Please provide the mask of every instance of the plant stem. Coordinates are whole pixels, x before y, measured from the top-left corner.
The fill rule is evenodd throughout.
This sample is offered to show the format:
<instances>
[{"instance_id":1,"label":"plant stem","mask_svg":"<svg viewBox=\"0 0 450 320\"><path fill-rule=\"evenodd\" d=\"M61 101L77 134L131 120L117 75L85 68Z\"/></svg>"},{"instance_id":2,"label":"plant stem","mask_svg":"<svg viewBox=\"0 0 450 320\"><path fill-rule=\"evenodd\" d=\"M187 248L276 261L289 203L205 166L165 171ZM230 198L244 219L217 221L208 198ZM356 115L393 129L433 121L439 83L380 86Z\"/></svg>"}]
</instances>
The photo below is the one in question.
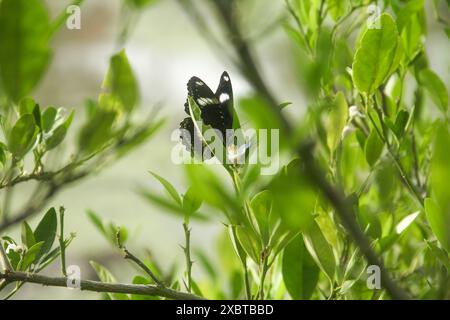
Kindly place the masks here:
<instances>
[{"instance_id":1,"label":"plant stem","mask_svg":"<svg viewBox=\"0 0 450 320\"><path fill-rule=\"evenodd\" d=\"M67 277L66 266L65 246L64 237L64 217L65 209L64 207L60 207L60 212L59 210L60 216L60 228L59 243L60 247L61 265L61 270L63 275Z\"/></svg>"},{"instance_id":2,"label":"plant stem","mask_svg":"<svg viewBox=\"0 0 450 320\"><path fill-rule=\"evenodd\" d=\"M249 279L248 268L246 263L243 263L244 273L244 279L246 294L248 300L252 300L252 296L251 291Z\"/></svg>"},{"instance_id":3,"label":"plant stem","mask_svg":"<svg viewBox=\"0 0 450 320\"><path fill-rule=\"evenodd\" d=\"M385 144L389 154L395 165L403 182L413 196L418 202L423 209L424 205L424 200L417 190L412 182L406 173L406 171L396 155L395 154L389 141L387 134L387 127L384 121L383 115L382 114L378 107L375 107L378 117L382 127L380 131L376 124L374 120L368 111L366 112L368 115L377 133L380 138ZM366 110L368 109L367 102L366 104Z\"/></svg>"},{"instance_id":4,"label":"plant stem","mask_svg":"<svg viewBox=\"0 0 450 320\"><path fill-rule=\"evenodd\" d=\"M150 277L158 286L159 287L164 287L164 285L148 267L138 258L132 254L125 248L123 248L123 250L125 254L124 258L127 259L128 259L134 262L143 270L147 273Z\"/></svg>"},{"instance_id":5,"label":"plant stem","mask_svg":"<svg viewBox=\"0 0 450 320\"><path fill-rule=\"evenodd\" d=\"M185 236L185 247L183 247L183 250L185 254L186 264L186 278L187 282L185 283L187 291L190 293L192 289L192 265L193 263L191 259L190 248L190 231L189 226L187 222L184 222L183 225Z\"/></svg>"},{"instance_id":6,"label":"plant stem","mask_svg":"<svg viewBox=\"0 0 450 320\"><path fill-rule=\"evenodd\" d=\"M80 290L99 292L133 294L151 296L158 296L176 300L203 300L203 298L189 293L180 292L169 288L153 285L125 284L109 283L87 280L80 280ZM5 271L4 273L0 273L0 279L4 279L9 283L19 281L29 283L41 284L45 286L62 287L67 287L67 278L63 277L50 277L37 274L29 274L24 272L10 271Z\"/></svg>"},{"instance_id":7,"label":"plant stem","mask_svg":"<svg viewBox=\"0 0 450 320\"><path fill-rule=\"evenodd\" d=\"M126 259L128 259L132 261L138 265L143 271L147 273L150 277L158 286L159 287L165 287L164 285L156 276L144 262L143 262L129 251L123 245L121 241L120 234L120 229L118 229L116 235L117 241L119 248L123 250L125 260Z\"/></svg>"},{"instance_id":8,"label":"plant stem","mask_svg":"<svg viewBox=\"0 0 450 320\"><path fill-rule=\"evenodd\" d=\"M259 289L259 294L258 292L259 299L264 300L265 298L264 285L266 276L269 269L267 262L267 258L265 255L263 258L261 271Z\"/></svg>"}]
</instances>

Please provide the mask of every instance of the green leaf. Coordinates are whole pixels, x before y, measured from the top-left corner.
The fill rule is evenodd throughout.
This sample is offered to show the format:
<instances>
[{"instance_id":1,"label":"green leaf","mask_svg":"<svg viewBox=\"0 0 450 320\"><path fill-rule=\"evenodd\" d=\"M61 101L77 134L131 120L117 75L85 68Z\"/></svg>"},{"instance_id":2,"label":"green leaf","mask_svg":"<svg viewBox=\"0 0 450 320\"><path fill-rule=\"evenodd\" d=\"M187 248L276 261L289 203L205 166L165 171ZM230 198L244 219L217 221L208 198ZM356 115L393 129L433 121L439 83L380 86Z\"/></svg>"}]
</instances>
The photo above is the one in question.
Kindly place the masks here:
<instances>
[{"instance_id":1,"label":"green leaf","mask_svg":"<svg viewBox=\"0 0 450 320\"><path fill-rule=\"evenodd\" d=\"M349 7L349 3L348 0L327 0L328 9L331 16L334 21L336 21L342 16L346 13Z\"/></svg>"},{"instance_id":2,"label":"green leaf","mask_svg":"<svg viewBox=\"0 0 450 320\"><path fill-rule=\"evenodd\" d=\"M149 173L158 180L172 198L178 205L182 206L182 202L180 197L178 193L171 183L169 182L165 179L155 173L154 173L150 171Z\"/></svg>"},{"instance_id":3,"label":"green leaf","mask_svg":"<svg viewBox=\"0 0 450 320\"><path fill-rule=\"evenodd\" d=\"M382 153L384 146L383 142L376 131L376 129L373 129L368 138L366 141L365 148L365 155L367 163L372 167L373 167L380 157Z\"/></svg>"},{"instance_id":4,"label":"green leaf","mask_svg":"<svg viewBox=\"0 0 450 320\"><path fill-rule=\"evenodd\" d=\"M408 111L404 110L400 110L397 115L393 129L394 132L398 139L402 138L406 130L406 126L407 126L410 115Z\"/></svg>"},{"instance_id":5,"label":"green leaf","mask_svg":"<svg viewBox=\"0 0 450 320\"><path fill-rule=\"evenodd\" d=\"M422 30L421 24L417 16L413 16L401 32L401 37L402 41L405 51L405 58L408 63L413 60L416 56L423 48L423 42L422 42L424 30Z\"/></svg>"},{"instance_id":6,"label":"green leaf","mask_svg":"<svg viewBox=\"0 0 450 320\"><path fill-rule=\"evenodd\" d=\"M431 184L432 194L437 203L446 213L450 215L450 189L448 186L450 179L450 169L448 153L449 153L450 139L450 134L445 124L441 123L437 129L435 139L433 146L433 153L431 163Z\"/></svg>"},{"instance_id":7,"label":"green leaf","mask_svg":"<svg viewBox=\"0 0 450 320\"><path fill-rule=\"evenodd\" d=\"M174 214L180 217L185 218L186 213L184 209L180 206L176 204L172 201L166 198L152 192L152 191L141 188L137 191L142 197L151 203L163 209L168 213ZM189 217L195 219L199 221L207 221L208 217L203 214L199 212L192 212Z\"/></svg>"},{"instance_id":8,"label":"green leaf","mask_svg":"<svg viewBox=\"0 0 450 320\"><path fill-rule=\"evenodd\" d=\"M445 113L448 108L448 92L446 87L442 80L432 71L429 69L423 69L419 74L419 81L421 85L425 87L431 98L435 104L439 107L441 111Z\"/></svg>"},{"instance_id":9,"label":"green leaf","mask_svg":"<svg viewBox=\"0 0 450 320\"><path fill-rule=\"evenodd\" d=\"M242 264L246 265L247 254L246 252L239 241L236 231L237 227L232 225L228 225L230 226L227 226L228 229L228 233L230 237L233 248L236 254L239 258Z\"/></svg>"},{"instance_id":10,"label":"green leaf","mask_svg":"<svg viewBox=\"0 0 450 320\"><path fill-rule=\"evenodd\" d=\"M432 198L426 198L425 201L425 210L428 221L433 232L438 240L445 249L450 253L450 232L448 227L450 226L448 217L444 214L443 210L439 206Z\"/></svg>"},{"instance_id":11,"label":"green leaf","mask_svg":"<svg viewBox=\"0 0 450 320\"><path fill-rule=\"evenodd\" d=\"M103 83L102 88L105 91L99 97L99 104L102 108L129 112L134 109L138 101L139 96L137 83L128 59L124 50L111 57L109 69Z\"/></svg>"},{"instance_id":12,"label":"green leaf","mask_svg":"<svg viewBox=\"0 0 450 320\"><path fill-rule=\"evenodd\" d=\"M373 94L377 89L398 67L403 54L403 48L399 39L398 31L395 22L391 16L383 13L379 19L380 29L375 28L366 30L362 37L354 57L353 68L353 78L356 88L361 92L369 94Z\"/></svg>"},{"instance_id":13,"label":"green leaf","mask_svg":"<svg viewBox=\"0 0 450 320\"><path fill-rule=\"evenodd\" d=\"M294 159L285 167L279 173L272 181L269 188L273 196L273 204L272 213L278 215L286 228L296 233L309 227L313 219L313 212L316 204L317 196L316 190L312 187L308 180L301 174L300 169L302 165L300 159Z\"/></svg>"},{"instance_id":14,"label":"green leaf","mask_svg":"<svg viewBox=\"0 0 450 320\"><path fill-rule=\"evenodd\" d=\"M302 238L299 234L288 244L283 253L282 266L282 274L284 283L288 292L293 299L310 299L311 296L317 284L320 270L306 248Z\"/></svg>"},{"instance_id":15,"label":"green leaf","mask_svg":"<svg viewBox=\"0 0 450 320\"><path fill-rule=\"evenodd\" d=\"M254 196L250 203L250 205L252 212L256 219L258 226L260 234L265 245L269 244L270 235L270 231L269 227L270 225L269 220L272 209L272 205L273 199L271 192L268 190L264 190Z\"/></svg>"},{"instance_id":16,"label":"green leaf","mask_svg":"<svg viewBox=\"0 0 450 320\"><path fill-rule=\"evenodd\" d=\"M33 232L31 228L25 220L22 224L21 237L23 245L24 244L28 247L26 248L31 248L36 242Z\"/></svg>"},{"instance_id":17,"label":"green leaf","mask_svg":"<svg viewBox=\"0 0 450 320\"><path fill-rule=\"evenodd\" d=\"M93 261L90 261L91 266L92 266L100 280L104 283L117 283L116 279L115 278L110 272L110 271L103 266ZM129 300L129 296L127 294L117 293L107 293L108 297L113 300Z\"/></svg>"},{"instance_id":18,"label":"green leaf","mask_svg":"<svg viewBox=\"0 0 450 320\"><path fill-rule=\"evenodd\" d=\"M31 265L31 264L35 263L39 260L40 254L41 251L44 244L44 242L40 241L42 242L38 242L28 249L20 262L18 267L20 271L24 271L28 269Z\"/></svg>"},{"instance_id":19,"label":"green leaf","mask_svg":"<svg viewBox=\"0 0 450 320\"><path fill-rule=\"evenodd\" d=\"M193 214L199 209L201 205L203 200L195 190L192 186L186 192L183 197L183 203L182 205L183 209L188 217L189 217Z\"/></svg>"},{"instance_id":20,"label":"green leaf","mask_svg":"<svg viewBox=\"0 0 450 320\"><path fill-rule=\"evenodd\" d=\"M80 131L78 139L78 145L80 150L88 154L92 153L96 151L102 147L113 137L114 133L113 125L117 117L116 111L112 111L99 109L96 109L94 114L82 128Z\"/></svg>"},{"instance_id":21,"label":"green leaf","mask_svg":"<svg viewBox=\"0 0 450 320\"><path fill-rule=\"evenodd\" d=\"M327 144L329 148L332 152L336 149L338 145L341 140L343 130L347 122L348 114L348 106L344 95L342 92L338 92L335 98L330 112L328 116L327 135Z\"/></svg>"},{"instance_id":22,"label":"green leaf","mask_svg":"<svg viewBox=\"0 0 450 320\"><path fill-rule=\"evenodd\" d=\"M245 226L236 226L237 243L241 243L240 244L246 253L255 263L259 263L260 259L261 248L259 236L249 227Z\"/></svg>"},{"instance_id":23,"label":"green leaf","mask_svg":"<svg viewBox=\"0 0 450 320\"><path fill-rule=\"evenodd\" d=\"M49 150L56 148L63 141L66 136L69 127L70 127L74 114L73 110L69 115L66 120L53 130L49 134L45 136L46 149ZM44 114L46 118L43 117L43 129L50 131L54 123L56 115L56 109L52 108L47 109L48 113ZM45 123L44 120L45 119Z\"/></svg>"},{"instance_id":24,"label":"green leaf","mask_svg":"<svg viewBox=\"0 0 450 320\"><path fill-rule=\"evenodd\" d=\"M317 223L313 222L311 226L308 230L303 233L303 237L305 245L309 252L320 268L326 275L332 283L334 276L336 267L336 263L332 248L323 235L323 234Z\"/></svg>"},{"instance_id":25,"label":"green leaf","mask_svg":"<svg viewBox=\"0 0 450 320\"><path fill-rule=\"evenodd\" d=\"M401 32L404 28L418 12L422 10L424 6L424 0L410 0L407 2L397 10L396 15L397 13L397 22L398 28Z\"/></svg>"},{"instance_id":26,"label":"green leaf","mask_svg":"<svg viewBox=\"0 0 450 320\"><path fill-rule=\"evenodd\" d=\"M4 144L0 142L0 163L3 167L5 165L6 159L6 155L5 151L7 148Z\"/></svg>"},{"instance_id":27,"label":"green leaf","mask_svg":"<svg viewBox=\"0 0 450 320\"><path fill-rule=\"evenodd\" d=\"M396 226L395 229L398 235L399 234L400 234L408 228L416 219L420 214L420 211L418 211L408 215L401 220Z\"/></svg>"},{"instance_id":28,"label":"green leaf","mask_svg":"<svg viewBox=\"0 0 450 320\"><path fill-rule=\"evenodd\" d=\"M51 136L47 139L46 140L46 149L49 150L56 148L64 139L66 136L67 132L67 128L65 124L61 124L52 132Z\"/></svg>"},{"instance_id":29,"label":"green leaf","mask_svg":"<svg viewBox=\"0 0 450 320\"><path fill-rule=\"evenodd\" d=\"M432 198L426 199L425 206L426 214L432 230L443 247L450 253L450 188L448 188L448 183L450 180L450 168L448 158L448 151L450 144L450 134L444 124L441 124L437 130L434 145L434 151L431 162L431 192Z\"/></svg>"},{"instance_id":30,"label":"green leaf","mask_svg":"<svg viewBox=\"0 0 450 320\"><path fill-rule=\"evenodd\" d=\"M34 237L37 242L43 242L41 250L38 256L38 259L48 252L49 252L54 242L56 236L57 224L57 216L55 208L50 208L39 223L34 232Z\"/></svg>"},{"instance_id":31,"label":"green leaf","mask_svg":"<svg viewBox=\"0 0 450 320\"><path fill-rule=\"evenodd\" d=\"M97 229L100 233L106 237L108 236L108 235L101 219L96 213L90 210L88 210L87 213L89 219L92 223Z\"/></svg>"},{"instance_id":32,"label":"green leaf","mask_svg":"<svg viewBox=\"0 0 450 320\"><path fill-rule=\"evenodd\" d=\"M49 107L43 112L42 117L42 125L44 132L49 132L52 128L54 124L56 118L57 112L56 108L52 107Z\"/></svg>"},{"instance_id":33,"label":"green leaf","mask_svg":"<svg viewBox=\"0 0 450 320\"><path fill-rule=\"evenodd\" d=\"M21 116L25 114L32 114L34 109L36 105L36 103L33 99L29 97L24 97L26 98L22 98L19 103L19 113Z\"/></svg>"},{"instance_id":34,"label":"green leaf","mask_svg":"<svg viewBox=\"0 0 450 320\"><path fill-rule=\"evenodd\" d=\"M48 13L41 0L2 0L0 8L0 75L2 80L2 84L6 92L11 99L16 102L31 92L41 78L48 64L50 56L49 37L50 26Z\"/></svg>"},{"instance_id":35,"label":"green leaf","mask_svg":"<svg viewBox=\"0 0 450 320\"><path fill-rule=\"evenodd\" d=\"M33 115L29 114L26 114L21 117L17 121L11 131L8 141L8 149L17 159L21 159L33 146L36 140L38 132Z\"/></svg>"}]
</instances>

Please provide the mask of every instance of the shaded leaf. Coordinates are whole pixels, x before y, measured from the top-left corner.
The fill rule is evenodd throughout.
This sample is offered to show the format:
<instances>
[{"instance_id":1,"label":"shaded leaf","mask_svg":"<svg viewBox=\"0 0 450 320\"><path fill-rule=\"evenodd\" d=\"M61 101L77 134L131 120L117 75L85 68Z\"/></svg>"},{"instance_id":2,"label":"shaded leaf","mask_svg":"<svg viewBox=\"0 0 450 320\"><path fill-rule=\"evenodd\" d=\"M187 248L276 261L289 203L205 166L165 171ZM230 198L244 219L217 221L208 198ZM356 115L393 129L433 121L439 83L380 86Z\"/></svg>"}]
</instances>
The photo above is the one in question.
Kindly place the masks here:
<instances>
[{"instance_id":1,"label":"shaded leaf","mask_svg":"<svg viewBox=\"0 0 450 320\"><path fill-rule=\"evenodd\" d=\"M293 299L309 299L311 296L317 284L320 270L306 248L302 238L299 234L288 244L283 253L282 270L283 280L287 290Z\"/></svg>"},{"instance_id":2,"label":"shaded leaf","mask_svg":"<svg viewBox=\"0 0 450 320\"><path fill-rule=\"evenodd\" d=\"M34 237L37 242L43 242L41 250L38 256L39 259L41 257L48 252L49 252L54 242L56 236L57 224L57 215L55 209L51 207L47 212L39 223L34 232Z\"/></svg>"}]
</instances>

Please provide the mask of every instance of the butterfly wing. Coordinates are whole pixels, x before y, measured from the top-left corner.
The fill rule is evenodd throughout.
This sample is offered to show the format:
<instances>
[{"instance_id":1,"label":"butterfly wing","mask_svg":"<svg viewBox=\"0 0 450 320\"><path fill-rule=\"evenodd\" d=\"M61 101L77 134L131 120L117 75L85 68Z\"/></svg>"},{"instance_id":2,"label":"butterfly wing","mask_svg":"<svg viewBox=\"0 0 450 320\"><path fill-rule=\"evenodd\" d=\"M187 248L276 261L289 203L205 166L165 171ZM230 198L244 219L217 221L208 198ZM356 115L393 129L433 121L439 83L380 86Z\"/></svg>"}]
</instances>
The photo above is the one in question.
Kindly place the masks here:
<instances>
[{"instance_id":1,"label":"butterfly wing","mask_svg":"<svg viewBox=\"0 0 450 320\"><path fill-rule=\"evenodd\" d=\"M210 88L200 79L197 77L193 77L187 82L188 95L192 97L199 107L202 109L206 106L211 106L218 105L219 102L217 98ZM189 108L188 101L184 104L185 111L189 116Z\"/></svg>"},{"instance_id":2,"label":"butterfly wing","mask_svg":"<svg viewBox=\"0 0 450 320\"><path fill-rule=\"evenodd\" d=\"M219 84L215 93L215 95L219 101L220 105L220 117L222 125L225 129L232 129L233 123L233 92L231 83L231 79L226 71L224 71L221 76Z\"/></svg>"},{"instance_id":3,"label":"butterfly wing","mask_svg":"<svg viewBox=\"0 0 450 320\"><path fill-rule=\"evenodd\" d=\"M199 107L201 111L201 117L205 125L209 125L213 128L220 131L222 137L226 137L226 129L231 129L233 121L231 110L232 106L232 91L230 79L227 73L223 72L220 82L215 94L199 77L192 77L187 84L188 90L188 94L192 97ZM185 112L189 115L188 102L185 102Z\"/></svg>"},{"instance_id":4,"label":"butterfly wing","mask_svg":"<svg viewBox=\"0 0 450 320\"><path fill-rule=\"evenodd\" d=\"M205 143L199 133L197 129L195 128L194 123L191 117L186 117L180 124L180 138L183 144L186 148L186 150L190 152L192 157L197 156L201 158L208 159L212 157L211 153L205 153L204 151L207 147Z\"/></svg>"}]
</instances>

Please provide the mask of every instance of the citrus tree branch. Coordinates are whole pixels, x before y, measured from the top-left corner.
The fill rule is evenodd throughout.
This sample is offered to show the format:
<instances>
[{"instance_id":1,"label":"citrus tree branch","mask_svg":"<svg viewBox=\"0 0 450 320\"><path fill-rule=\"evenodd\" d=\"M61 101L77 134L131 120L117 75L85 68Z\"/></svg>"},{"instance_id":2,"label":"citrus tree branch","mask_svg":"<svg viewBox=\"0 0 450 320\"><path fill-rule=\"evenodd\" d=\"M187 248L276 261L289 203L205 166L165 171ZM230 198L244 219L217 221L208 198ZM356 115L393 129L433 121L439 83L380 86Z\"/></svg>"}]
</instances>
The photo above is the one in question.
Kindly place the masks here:
<instances>
[{"instance_id":1,"label":"citrus tree branch","mask_svg":"<svg viewBox=\"0 0 450 320\"><path fill-rule=\"evenodd\" d=\"M80 280L80 290L86 291L114 293L133 294L151 296L157 296L177 300L202 300L203 298L190 293L186 293L155 285L126 284L112 283L106 283L88 280ZM24 272L10 271L6 270L2 273L0 273L0 280L4 280L8 283L20 281L21 282L39 284L46 286L59 287L67 287L67 278L63 277L50 277L37 274L29 274Z\"/></svg>"},{"instance_id":2,"label":"citrus tree branch","mask_svg":"<svg viewBox=\"0 0 450 320\"><path fill-rule=\"evenodd\" d=\"M352 208L348 203L345 194L341 188L330 183L326 178L324 171L317 165L313 156L313 151L310 143L300 143L295 149L298 156L304 160L304 168L300 168L303 174L307 175L312 184L316 186L334 208L336 213L342 222L346 230L365 257L369 264L379 266L381 273L381 282L383 286L393 299L409 299L408 294L394 282L391 276L382 261L371 247L370 241L361 229L355 218L354 212ZM235 49L240 61L241 72L249 82L261 95L268 103L274 114L280 121L280 123L287 136L292 132L292 128L291 124L283 114L274 97L270 92L267 85L259 72L248 43L242 35L232 10L232 6L224 2L213 2L216 6L230 40Z\"/></svg>"},{"instance_id":3,"label":"citrus tree branch","mask_svg":"<svg viewBox=\"0 0 450 320\"><path fill-rule=\"evenodd\" d=\"M314 158L311 144L303 144L298 150L298 154L303 161L304 167L302 171L327 199L334 208L347 231L361 251L370 265L377 265L380 269L381 283L393 299L400 300L409 299L408 294L394 282L391 276L385 267L382 260L376 254L371 247L370 241L361 229L357 222L352 208L341 189L335 187L328 182L323 171L318 167Z\"/></svg>"}]
</instances>

